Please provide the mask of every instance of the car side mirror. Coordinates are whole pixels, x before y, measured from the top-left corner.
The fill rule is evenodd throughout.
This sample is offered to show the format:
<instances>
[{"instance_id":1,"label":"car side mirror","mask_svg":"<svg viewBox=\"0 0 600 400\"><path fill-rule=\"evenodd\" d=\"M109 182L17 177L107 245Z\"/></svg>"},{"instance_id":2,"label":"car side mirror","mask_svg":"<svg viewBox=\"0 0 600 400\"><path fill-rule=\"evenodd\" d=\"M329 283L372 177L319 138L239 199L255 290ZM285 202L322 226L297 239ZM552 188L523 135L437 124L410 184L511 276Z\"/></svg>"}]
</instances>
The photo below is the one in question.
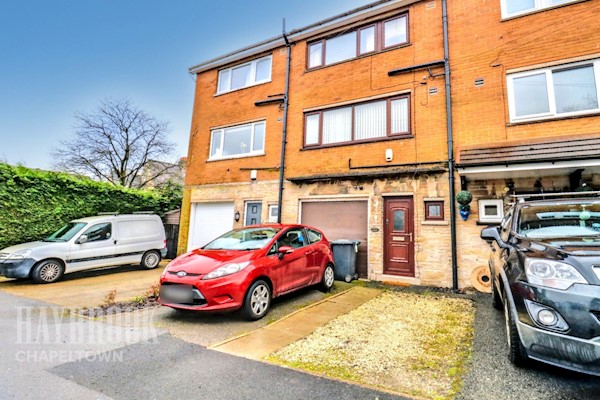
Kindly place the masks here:
<instances>
[{"instance_id":1,"label":"car side mirror","mask_svg":"<svg viewBox=\"0 0 600 400\"><path fill-rule=\"evenodd\" d=\"M84 234L79 237L79 239L74 243L79 244L83 244L87 242L88 240L88 236Z\"/></svg>"},{"instance_id":2,"label":"car side mirror","mask_svg":"<svg viewBox=\"0 0 600 400\"><path fill-rule=\"evenodd\" d=\"M498 245L499 247L505 249L510 247L502 239L500 235L499 231L497 227L490 227L483 228L480 234L481 239L485 240L491 244L494 240Z\"/></svg>"},{"instance_id":3,"label":"car side mirror","mask_svg":"<svg viewBox=\"0 0 600 400\"><path fill-rule=\"evenodd\" d=\"M283 259L284 255L287 254L291 253L295 250L290 246L282 246L278 248L278 256L280 260Z\"/></svg>"}]
</instances>

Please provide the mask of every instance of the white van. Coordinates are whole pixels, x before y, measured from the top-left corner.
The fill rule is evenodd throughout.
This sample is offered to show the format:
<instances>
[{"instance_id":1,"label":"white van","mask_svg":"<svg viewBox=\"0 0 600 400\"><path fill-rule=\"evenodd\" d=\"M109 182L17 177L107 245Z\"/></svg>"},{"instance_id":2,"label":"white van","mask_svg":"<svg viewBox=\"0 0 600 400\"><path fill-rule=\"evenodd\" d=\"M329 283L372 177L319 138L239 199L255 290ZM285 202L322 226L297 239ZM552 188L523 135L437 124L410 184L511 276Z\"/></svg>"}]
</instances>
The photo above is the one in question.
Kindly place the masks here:
<instances>
[{"instance_id":1,"label":"white van","mask_svg":"<svg viewBox=\"0 0 600 400\"><path fill-rule=\"evenodd\" d=\"M68 223L44 240L16 245L0 250L0 275L11 278L30 278L39 283L51 283L57 281L65 273L100 267L139 263L146 269L156 268L167 251L164 227L159 217L153 214L134 214L120 215L103 215L78 219Z\"/></svg>"}]
</instances>

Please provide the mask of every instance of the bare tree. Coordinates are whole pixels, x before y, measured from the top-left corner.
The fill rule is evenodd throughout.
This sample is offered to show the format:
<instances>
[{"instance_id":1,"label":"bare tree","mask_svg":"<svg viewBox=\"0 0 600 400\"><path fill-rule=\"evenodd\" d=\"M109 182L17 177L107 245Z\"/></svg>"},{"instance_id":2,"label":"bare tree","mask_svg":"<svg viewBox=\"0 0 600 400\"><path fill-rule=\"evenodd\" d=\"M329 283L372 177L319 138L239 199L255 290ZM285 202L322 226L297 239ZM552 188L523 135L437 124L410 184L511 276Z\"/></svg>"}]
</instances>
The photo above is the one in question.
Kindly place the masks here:
<instances>
[{"instance_id":1,"label":"bare tree","mask_svg":"<svg viewBox=\"0 0 600 400\"><path fill-rule=\"evenodd\" d=\"M94 112L88 114L79 112L75 114L76 123L74 135L71 140L63 140L60 147L53 149L54 167L64 171L94 177L100 180L127 187L143 188L156 179L179 167L178 163L168 163L163 160L174 151L174 143L169 141L167 137L170 132L168 123L157 119L136 107L127 99L114 100L109 99L102 102Z\"/></svg>"}]
</instances>

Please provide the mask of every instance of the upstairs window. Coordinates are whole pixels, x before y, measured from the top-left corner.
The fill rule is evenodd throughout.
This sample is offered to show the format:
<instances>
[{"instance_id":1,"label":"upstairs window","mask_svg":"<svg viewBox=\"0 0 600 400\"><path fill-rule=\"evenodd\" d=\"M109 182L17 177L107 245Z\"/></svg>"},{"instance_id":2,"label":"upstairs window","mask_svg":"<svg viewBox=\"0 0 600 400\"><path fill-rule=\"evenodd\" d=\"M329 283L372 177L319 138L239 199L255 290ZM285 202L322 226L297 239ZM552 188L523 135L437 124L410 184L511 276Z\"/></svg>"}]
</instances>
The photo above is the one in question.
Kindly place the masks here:
<instances>
[{"instance_id":1,"label":"upstairs window","mask_svg":"<svg viewBox=\"0 0 600 400\"><path fill-rule=\"evenodd\" d=\"M254 123L219 129L211 130L211 139L209 160L214 160L249 156L260 155L264 155L265 133L266 122L262 121Z\"/></svg>"},{"instance_id":2,"label":"upstairs window","mask_svg":"<svg viewBox=\"0 0 600 400\"><path fill-rule=\"evenodd\" d=\"M579 0L500 0L501 2L502 14L503 18L507 18L529 13L548 8L551 8L563 4L575 2Z\"/></svg>"},{"instance_id":3,"label":"upstairs window","mask_svg":"<svg viewBox=\"0 0 600 400\"><path fill-rule=\"evenodd\" d=\"M566 116L574 116L600 112L599 102L600 92L600 60L585 62L513 74L509 75L507 83L509 97L511 122L515 122Z\"/></svg>"},{"instance_id":4,"label":"upstairs window","mask_svg":"<svg viewBox=\"0 0 600 400\"><path fill-rule=\"evenodd\" d=\"M410 96L404 95L397 97L374 101L348 106L307 113L305 115L305 147L342 144L355 142L379 140L394 136L410 135Z\"/></svg>"},{"instance_id":5,"label":"upstairs window","mask_svg":"<svg viewBox=\"0 0 600 400\"><path fill-rule=\"evenodd\" d=\"M313 42L308 45L307 65L309 69L333 64L354 58L362 55L380 51L390 48L408 43L408 15L406 14L397 17L353 30L349 32L344 32L332 37Z\"/></svg>"},{"instance_id":6,"label":"upstairs window","mask_svg":"<svg viewBox=\"0 0 600 400\"><path fill-rule=\"evenodd\" d=\"M272 57L268 56L256 60L219 71L217 94L225 93L231 91L259 84L271 81L271 71Z\"/></svg>"}]
</instances>

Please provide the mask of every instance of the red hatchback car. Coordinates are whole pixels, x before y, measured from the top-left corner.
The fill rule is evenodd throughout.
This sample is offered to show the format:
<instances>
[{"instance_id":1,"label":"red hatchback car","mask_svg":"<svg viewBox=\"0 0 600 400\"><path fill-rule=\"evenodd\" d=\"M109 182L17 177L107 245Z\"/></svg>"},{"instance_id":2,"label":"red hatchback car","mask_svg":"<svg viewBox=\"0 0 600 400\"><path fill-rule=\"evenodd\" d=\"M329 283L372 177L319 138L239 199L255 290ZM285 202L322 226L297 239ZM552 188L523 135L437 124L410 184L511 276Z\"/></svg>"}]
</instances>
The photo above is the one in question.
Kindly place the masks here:
<instances>
[{"instance_id":1,"label":"red hatchback car","mask_svg":"<svg viewBox=\"0 0 600 400\"><path fill-rule=\"evenodd\" d=\"M168 264L160 278L160 304L174 308L209 312L232 311L242 308L246 316L252 320L260 319L268 312L272 298L312 285L319 285L321 290L326 291L330 290L334 281L334 263L330 244L321 231L309 226L272 224L250 226L230 231L201 248L193 250L176 258Z\"/></svg>"}]
</instances>

